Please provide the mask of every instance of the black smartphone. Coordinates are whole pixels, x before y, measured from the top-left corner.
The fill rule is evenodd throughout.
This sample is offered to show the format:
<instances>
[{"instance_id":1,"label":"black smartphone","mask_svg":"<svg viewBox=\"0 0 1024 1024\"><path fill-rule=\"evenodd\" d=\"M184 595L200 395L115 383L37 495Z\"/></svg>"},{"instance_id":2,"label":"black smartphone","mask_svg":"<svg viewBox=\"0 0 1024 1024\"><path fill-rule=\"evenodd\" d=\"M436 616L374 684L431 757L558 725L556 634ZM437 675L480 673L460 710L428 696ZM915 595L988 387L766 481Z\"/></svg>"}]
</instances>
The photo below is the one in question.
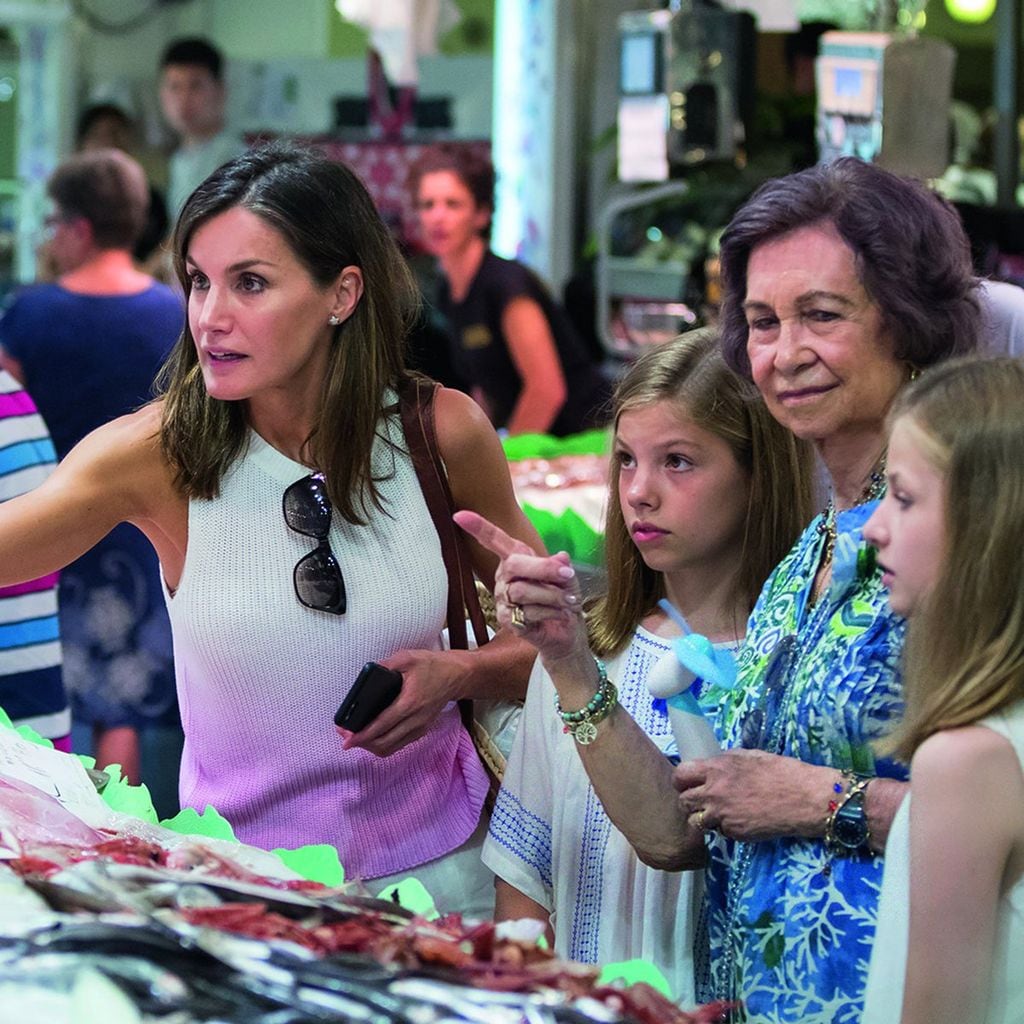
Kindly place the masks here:
<instances>
[{"instance_id":1,"label":"black smartphone","mask_svg":"<svg viewBox=\"0 0 1024 1024\"><path fill-rule=\"evenodd\" d=\"M398 697L402 684L402 674L372 661L365 664L338 710L334 719L336 725L352 732L359 732L371 722Z\"/></svg>"}]
</instances>

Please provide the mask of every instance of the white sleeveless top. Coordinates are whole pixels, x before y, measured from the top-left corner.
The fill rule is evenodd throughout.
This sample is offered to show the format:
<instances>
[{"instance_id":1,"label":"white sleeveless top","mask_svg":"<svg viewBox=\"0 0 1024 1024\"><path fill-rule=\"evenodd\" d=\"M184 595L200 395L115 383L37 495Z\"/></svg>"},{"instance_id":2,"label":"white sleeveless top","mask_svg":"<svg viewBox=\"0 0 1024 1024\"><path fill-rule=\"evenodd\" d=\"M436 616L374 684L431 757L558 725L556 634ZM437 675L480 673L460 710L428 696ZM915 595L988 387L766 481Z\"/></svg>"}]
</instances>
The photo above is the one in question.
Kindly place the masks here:
<instances>
[{"instance_id":1,"label":"white sleeveless top","mask_svg":"<svg viewBox=\"0 0 1024 1024\"><path fill-rule=\"evenodd\" d=\"M909 837L910 799L908 794L895 817L886 846L884 875L880 899L877 930L870 965L862 1024L899 1024L902 1011L909 931L910 863ZM990 998L984 1024L1021 1024L1024 1020L1024 881L1023 877L999 901ZM1011 743L1024 771L1024 701L1006 711L983 719L979 723L1004 737Z\"/></svg>"},{"instance_id":2,"label":"white sleeveless top","mask_svg":"<svg viewBox=\"0 0 1024 1024\"><path fill-rule=\"evenodd\" d=\"M343 751L332 717L364 663L407 649L438 649L446 611L447 582L438 539L395 418L385 428L403 451L397 452L378 436L373 451L373 468L387 515L368 503L367 526L352 526L334 513L329 540L344 576L349 606L344 616L315 611L300 604L293 589L293 567L317 542L290 529L283 520L282 497L287 486L310 472L251 432L247 451L225 475L219 498L190 500L188 548L179 588L168 600L185 743L180 780L181 805L202 809L209 803L225 816L242 840L267 849L325 842L338 847L347 876L370 878L402 871L455 849L474 832L488 784L455 705L450 703L426 735L385 759L359 749Z\"/></svg>"}]
</instances>

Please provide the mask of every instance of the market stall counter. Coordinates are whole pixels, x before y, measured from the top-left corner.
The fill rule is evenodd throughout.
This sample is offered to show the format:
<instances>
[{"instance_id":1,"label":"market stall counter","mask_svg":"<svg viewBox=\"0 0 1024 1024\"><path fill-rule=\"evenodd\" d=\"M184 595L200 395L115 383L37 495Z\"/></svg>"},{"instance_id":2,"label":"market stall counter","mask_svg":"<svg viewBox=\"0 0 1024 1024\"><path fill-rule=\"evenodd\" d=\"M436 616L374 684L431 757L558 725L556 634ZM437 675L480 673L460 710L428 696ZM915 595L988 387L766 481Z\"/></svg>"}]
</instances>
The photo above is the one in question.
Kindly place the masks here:
<instances>
[{"instance_id":1,"label":"market stall counter","mask_svg":"<svg viewBox=\"0 0 1024 1024\"><path fill-rule=\"evenodd\" d=\"M40 1020L52 1024L191 1024L244 1021L248 1024L299 1024L328 1021L416 1024L459 1021L539 1024L635 1021L645 1024L691 1024L718 1019L721 1007L686 1014L651 986L609 984L596 968L557 960L528 932L437 914L413 881L408 884L416 910L400 886L399 902L372 898L358 883L344 883L336 854L322 848L271 853L233 842L228 824L211 810L158 824L144 789L87 768L88 759L58 752L29 734L19 735L0 715L0 1022ZM330 882L305 878L296 867Z\"/></svg>"},{"instance_id":2,"label":"market stall counter","mask_svg":"<svg viewBox=\"0 0 1024 1024\"><path fill-rule=\"evenodd\" d=\"M608 461L611 439L609 430L594 430L563 438L556 438L546 435L521 435L505 439L503 443L517 498L550 552L566 551L577 566L597 572L603 564L603 525L607 492Z\"/></svg>"}]
</instances>

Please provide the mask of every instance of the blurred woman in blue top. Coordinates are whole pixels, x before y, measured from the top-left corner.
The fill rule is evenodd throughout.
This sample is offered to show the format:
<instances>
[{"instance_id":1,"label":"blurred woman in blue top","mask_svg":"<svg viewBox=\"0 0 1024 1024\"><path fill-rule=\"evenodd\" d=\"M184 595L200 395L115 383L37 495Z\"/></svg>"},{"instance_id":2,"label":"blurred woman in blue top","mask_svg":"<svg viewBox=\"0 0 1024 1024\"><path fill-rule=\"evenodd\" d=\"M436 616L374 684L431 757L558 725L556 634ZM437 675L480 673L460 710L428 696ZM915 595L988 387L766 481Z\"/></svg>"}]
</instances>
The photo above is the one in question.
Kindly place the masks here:
<instances>
[{"instance_id":1,"label":"blurred woman in blue top","mask_svg":"<svg viewBox=\"0 0 1024 1024\"><path fill-rule=\"evenodd\" d=\"M145 223L150 190L141 167L122 151L109 149L79 154L60 164L47 185L52 204L50 252L61 274L55 282L33 286L18 296L0 323L4 367L26 387L47 423L59 458L96 427L131 411L151 398L154 376L182 330L184 311L180 297L133 266L131 250ZM170 634L156 557L137 528L124 524L61 573L60 615L65 677L75 721L92 724L98 764L119 763L133 783L139 780L138 730L150 724L178 725Z\"/></svg>"}]
</instances>

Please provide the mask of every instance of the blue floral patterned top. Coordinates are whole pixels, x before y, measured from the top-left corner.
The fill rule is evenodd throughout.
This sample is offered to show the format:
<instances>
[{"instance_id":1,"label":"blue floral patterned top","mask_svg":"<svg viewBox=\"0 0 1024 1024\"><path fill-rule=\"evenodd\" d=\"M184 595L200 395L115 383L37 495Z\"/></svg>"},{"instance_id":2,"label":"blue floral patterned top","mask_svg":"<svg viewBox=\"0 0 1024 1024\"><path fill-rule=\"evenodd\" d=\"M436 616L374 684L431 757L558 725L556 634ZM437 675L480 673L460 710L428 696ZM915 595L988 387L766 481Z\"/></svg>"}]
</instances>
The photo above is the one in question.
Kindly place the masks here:
<instances>
[{"instance_id":1,"label":"blue floral patterned top","mask_svg":"<svg viewBox=\"0 0 1024 1024\"><path fill-rule=\"evenodd\" d=\"M824 541L817 516L769 579L753 612L740 660L738 686L722 695L717 724L724 746L756 748L859 773L906 778L903 765L875 759L870 742L889 731L902 710L899 662L905 630L904 621L892 613L871 553L862 542L862 527L878 502L871 502L838 514L832 586L812 605L810 596ZM746 1006L737 1019L767 1022L854 1024L859 1020L875 924L883 861L867 853L828 861L823 842L792 837L747 844L713 836L707 881L711 958L707 976L697 979L701 998L741 999ZM827 814L827 795L823 793L822 818Z\"/></svg>"}]
</instances>

